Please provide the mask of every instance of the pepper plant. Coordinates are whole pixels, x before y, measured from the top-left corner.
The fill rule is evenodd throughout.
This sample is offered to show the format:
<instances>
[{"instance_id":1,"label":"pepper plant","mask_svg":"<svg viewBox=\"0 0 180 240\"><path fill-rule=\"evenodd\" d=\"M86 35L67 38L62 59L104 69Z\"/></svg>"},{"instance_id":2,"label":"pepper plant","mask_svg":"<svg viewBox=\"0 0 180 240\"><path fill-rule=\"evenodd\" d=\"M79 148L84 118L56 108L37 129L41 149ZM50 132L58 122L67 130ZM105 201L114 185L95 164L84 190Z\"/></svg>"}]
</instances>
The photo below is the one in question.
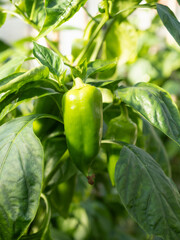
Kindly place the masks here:
<instances>
[{"instance_id":1,"label":"pepper plant","mask_svg":"<svg viewBox=\"0 0 180 240\"><path fill-rule=\"evenodd\" d=\"M72 239L83 240L93 239L130 240L136 239L167 240L180 240L180 225L179 162L180 128L179 101L180 96L178 79L180 66L179 62L180 52L177 46L171 46L155 33L162 23L180 46L180 24L174 14L168 7L149 0L144 3L140 0L102 0L98 6L99 12L93 17L86 9L86 0L37 0L13 0L4 2L0 1L0 27L7 21L9 16L18 17L37 31L37 36L21 39L11 45L1 41L0 49L0 240L34 239L39 240L68 240ZM59 52L58 43L51 40L48 34L53 31L64 31L62 25L83 7L90 19L83 33L83 38L75 40L72 45L71 58ZM145 31L140 31L133 20L135 9L146 8L156 13L150 28ZM39 41L43 37L48 45L43 46ZM32 62L37 64L32 68Z\"/></svg>"}]
</instances>

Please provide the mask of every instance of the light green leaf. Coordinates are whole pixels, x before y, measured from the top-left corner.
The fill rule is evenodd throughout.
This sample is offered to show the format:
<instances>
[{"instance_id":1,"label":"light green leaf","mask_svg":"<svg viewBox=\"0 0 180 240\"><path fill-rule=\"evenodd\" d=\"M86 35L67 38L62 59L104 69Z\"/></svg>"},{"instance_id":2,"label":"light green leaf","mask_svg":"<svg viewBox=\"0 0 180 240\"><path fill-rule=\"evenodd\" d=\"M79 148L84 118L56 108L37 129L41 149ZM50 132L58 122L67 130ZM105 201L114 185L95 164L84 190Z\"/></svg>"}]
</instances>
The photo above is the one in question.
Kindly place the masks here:
<instances>
[{"instance_id":1,"label":"light green leaf","mask_svg":"<svg viewBox=\"0 0 180 240\"><path fill-rule=\"evenodd\" d=\"M170 94L161 88L153 84L147 83L139 83L134 86L116 90L119 98L138 112L153 125L173 140L180 145L180 116L177 107L171 98Z\"/></svg>"},{"instance_id":2,"label":"light green leaf","mask_svg":"<svg viewBox=\"0 0 180 240\"><path fill-rule=\"evenodd\" d=\"M173 12L166 6L161 4L157 4L157 10L160 17L164 25L179 45L180 45L180 23L177 19Z\"/></svg>"},{"instance_id":3,"label":"light green leaf","mask_svg":"<svg viewBox=\"0 0 180 240\"><path fill-rule=\"evenodd\" d=\"M2 79L2 83L0 80L0 93L8 91L11 93L16 91L26 84L30 82L32 82L47 78L47 77L49 74L49 70L47 67L43 66L39 66L26 72L26 73L20 75L12 79L13 78L9 77L4 79Z\"/></svg>"},{"instance_id":4,"label":"light green leaf","mask_svg":"<svg viewBox=\"0 0 180 240\"><path fill-rule=\"evenodd\" d=\"M133 7L139 4L142 0L127 0L129 1L125 0L110 0L108 1L109 3L109 11L112 16L115 15L121 11L123 12L120 13L124 16L122 17L127 17L134 9L135 11L135 7L133 10ZM122 11L124 10L126 10L126 11Z\"/></svg>"},{"instance_id":5,"label":"light green leaf","mask_svg":"<svg viewBox=\"0 0 180 240\"><path fill-rule=\"evenodd\" d=\"M109 89L109 86L117 86L120 81L123 81L118 79L119 80L98 80L89 78L86 80L86 84L87 83L94 86L99 87L103 87L108 86Z\"/></svg>"},{"instance_id":6,"label":"light green leaf","mask_svg":"<svg viewBox=\"0 0 180 240\"><path fill-rule=\"evenodd\" d=\"M87 78L91 75L96 73L105 71L111 69L115 66L116 66L117 62L116 60L105 60L107 61L99 59L97 60L96 60L92 62L89 63L87 67L87 69L86 78Z\"/></svg>"},{"instance_id":7,"label":"light green leaf","mask_svg":"<svg viewBox=\"0 0 180 240\"><path fill-rule=\"evenodd\" d=\"M64 67L64 65L62 59L54 52L52 50L34 42L34 46L33 53L36 58L44 65L48 67L51 72L56 75L59 76L62 74Z\"/></svg>"},{"instance_id":8,"label":"light green leaf","mask_svg":"<svg viewBox=\"0 0 180 240\"><path fill-rule=\"evenodd\" d=\"M165 240L171 240L180 239L180 195L175 185L170 178L167 177L160 167L152 157L141 149L133 145L127 145L121 150L120 157L117 163L115 171L115 176L116 186L122 202L128 212L134 219L147 233L162 237Z\"/></svg>"},{"instance_id":9,"label":"light green leaf","mask_svg":"<svg viewBox=\"0 0 180 240\"><path fill-rule=\"evenodd\" d=\"M37 25L40 27L42 27L43 24L46 16L46 14L44 0L25 0L25 6L26 12L31 21L32 21Z\"/></svg>"},{"instance_id":10,"label":"light green leaf","mask_svg":"<svg viewBox=\"0 0 180 240\"><path fill-rule=\"evenodd\" d=\"M136 30L134 26L128 22L127 21L123 21L123 22L119 24L120 23L116 20L108 32L104 43L102 53L103 59L111 59L118 58L121 64L122 64L128 61L132 61L135 59L137 52L137 47L138 35Z\"/></svg>"},{"instance_id":11,"label":"light green leaf","mask_svg":"<svg viewBox=\"0 0 180 240\"><path fill-rule=\"evenodd\" d=\"M6 123L0 127L0 180L0 223L0 240L10 240L17 239L21 236L35 216L38 207L42 184L43 162L43 150L39 140L38 140L33 131L33 122L36 116L31 116L21 117Z\"/></svg>"},{"instance_id":12,"label":"light green leaf","mask_svg":"<svg viewBox=\"0 0 180 240\"><path fill-rule=\"evenodd\" d=\"M26 57L27 56L25 56L21 55L23 56L18 56L14 57L10 60L4 64L0 67L0 79L2 79L11 74L15 72L23 63Z\"/></svg>"},{"instance_id":13,"label":"light green leaf","mask_svg":"<svg viewBox=\"0 0 180 240\"><path fill-rule=\"evenodd\" d=\"M46 14L44 0L12 0L12 2L21 14L26 14L30 21L37 25L37 28L41 28L44 22Z\"/></svg>"},{"instance_id":14,"label":"light green leaf","mask_svg":"<svg viewBox=\"0 0 180 240\"><path fill-rule=\"evenodd\" d=\"M58 27L63 23L70 19L85 3L88 0L46 0L45 2L46 12L46 16L45 21L43 27L38 36L38 38L40 38L46 35L51 31Z\"/></svg>"},{"instance_id":15,"label":"light green leaf","mask_svg":"<svg viewBox=\"0 0 180 240\"><path fill-rule=\"evenodd\" d=\"M49 88L33 87L32 83L31 86L23 88L19 91L16 93L8 94L7 97L3 98L3 100L0 99L0 120L1 120L10 112L16 108L21 104L25 102L27 102L31 100L41 98L45 96L51 96L49 95L60 94Z\"/></svg>"}]
</instances>

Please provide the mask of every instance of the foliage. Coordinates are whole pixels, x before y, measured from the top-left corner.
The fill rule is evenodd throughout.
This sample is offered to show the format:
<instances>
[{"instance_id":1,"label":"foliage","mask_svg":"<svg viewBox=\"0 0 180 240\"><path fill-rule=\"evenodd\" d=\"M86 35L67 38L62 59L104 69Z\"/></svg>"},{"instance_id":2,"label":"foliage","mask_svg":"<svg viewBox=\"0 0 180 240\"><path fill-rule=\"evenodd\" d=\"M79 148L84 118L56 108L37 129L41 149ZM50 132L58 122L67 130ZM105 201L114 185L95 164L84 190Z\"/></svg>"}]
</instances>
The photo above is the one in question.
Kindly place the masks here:
<instances>
[{"instance_id":1,"label":"foliage","mask_svg":"<svg viewBox=\"0 0 180 240\"><path fill-rule=\"evenodd\" d=\"M0 1L0 27L6 27L9 16L17 17L39 32L35 37L28 37L9 44L0 39L0 234L0 240L30 239L45 240L87 240L91 239L118 240L180 240L180 169L179 165L180 125L180 94L179 87L180 67L179 62L180 52L179 45L167 43L164 37L157 33L163 24L175 40L180 46L179 22L173 12L167 7L152 0L145 3L139 0L102 0L97 7L99 11L96 16L91 16L86 9L86 0L51 1L13 0L9 1ZM84 31L83 38L73 40L71 57L63 55L58 48L58 42L51 41L48 34L54 31L64 31L63 24L77 13L82 6L90 19ZM66 119L71 119L71 123L65 132L63 114L63 99L79 78L83 80L81 90L85 86L102 97L103 105L94 100L89 103L86 97L81 103L77 102L81 116L76 119L67 110ZM150 26L145 30L141 30L138 25L136 11L142 8L155 13ZM91 111L95 116L98 112L103 113L103 128L99 128L101 143L97 137L97 145L90 141L96 133L100 137L96 129L98 123L91 121ZM74 156L74 150L66 139L77 131L82 155ZM91 142L97 154L94 159L88 159L88 167L85 160L82 164L84 145L82 140L85 135L86 141L86 151L93 150ZM47 46L41 45L39 41L43 37ZM76 143L78 137L74 136L72 140ZM82 169L88 169L88 175ZM69 26L69 31L75 29Z\"/></svg>"}]
</instances>

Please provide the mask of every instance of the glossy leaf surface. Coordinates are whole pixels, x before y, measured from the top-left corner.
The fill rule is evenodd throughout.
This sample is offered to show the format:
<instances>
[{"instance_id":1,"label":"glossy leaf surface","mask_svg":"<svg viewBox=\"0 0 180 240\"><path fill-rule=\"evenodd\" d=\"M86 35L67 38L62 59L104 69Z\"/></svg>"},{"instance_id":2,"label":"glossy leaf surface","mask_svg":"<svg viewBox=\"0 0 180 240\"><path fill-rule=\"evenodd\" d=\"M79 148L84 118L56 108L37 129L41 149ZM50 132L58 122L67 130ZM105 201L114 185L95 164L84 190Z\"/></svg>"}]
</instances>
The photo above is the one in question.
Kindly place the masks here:
<instances>
[{"instance_id":1,"label":"glossy leaf surface","mask_svg":"<svg viewBox=\"0 0 180 240\"><path fill-rule=\"evenodd\" d=\"M157 4L157 10L160 17L164 25L176 41L180 46L180 23L177 19L173 12L166 6L161 4Z\"/></svg>"},{"instance_id":2,"label":"glossy leaf surface","mask_svg":"<svg viewBox=\"0 0 180 240\"><path fill-rule=\"evenodd\" d=\"M0 127L0 180L0 223L0 240L8 240L19 239L34 217L38 207L42 184L43 162L43 150L40 142L35 135L32 128L32 124L35 116L27 116L25 117L21 117L6 123Z\"/></svg>"},{"instance_id":3,"label":"glossy leaf surface","mask_svg":"<svg viewBox=\"0 0 180 240\"><path fill-rule=\"evenodd\" d=\"M161 88L153 84L147 83L139 83L134 86L121 89L118 89L117 94L123 101L134 109L147 119L150 123L156 127L180 145L180 116L177 108L170 96L170 94Z\"/></svg>"},{"instance_id":4,"label":"glossy leaf surface","mask_svg":"<svg viewBox=\"0 0 180 240\"><path fill-rule=\"evenodd\" d=\"M63 70L64 65L62 59L54 52L50 49L43 46L35 42L34 43L34 47L33 52L34 55L43 65L47 66L52 73L58 76L60 76Z\"/></svg>"},{"instance_id":5,"label":"glossy leaf surface","mask_svg":"<svg viewBox=\"0 0 180 240\"><path fill-rule=\"evenodd\" d=\"M46 35L60 25L65 22L69 19L84 5L87 0L46 0L45 2L46 12L46 16L44 24L42 29L38 37L38 38L42 37Z\"/></svg>"},{"instance_id":6,"label":"glossy leaf surface","mask_svg":"<svg viewBox=\"0 0 180 240\"><path fill-rule=\"evenodd\" d=\"M152 157L141 149L132 145L128 145L123 147L118 161L116 166L115 175L116 186L122 202L129 213L140 226L148 233L163 237L164 240L172 240L180 238L180 195L175 185L170 178L167 177L159 166Z\"/></svg>"}]
</instances>

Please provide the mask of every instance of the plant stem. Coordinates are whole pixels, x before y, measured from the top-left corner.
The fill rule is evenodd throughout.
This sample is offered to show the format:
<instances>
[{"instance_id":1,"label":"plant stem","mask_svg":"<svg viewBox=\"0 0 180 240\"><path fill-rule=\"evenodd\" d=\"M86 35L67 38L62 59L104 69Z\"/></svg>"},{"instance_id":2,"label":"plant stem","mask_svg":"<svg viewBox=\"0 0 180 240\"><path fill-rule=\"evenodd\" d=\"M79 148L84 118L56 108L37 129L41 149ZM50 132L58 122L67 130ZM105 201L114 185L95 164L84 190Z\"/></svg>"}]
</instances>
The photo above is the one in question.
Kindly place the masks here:
<instances>
[{"instance_id":1,"label":"plant stem","mask_svg":"<svg viewBox=\"0 0 180 240\"><path fill-rule=\"evenodd\" d=\"M126 107L124 103L122 103L120 104L121 116L122 116L127 119L129 118L128 113L127 107Z\"/></svg>"},{"instance_id":2,"label":"plant stem","mask_svg":"<svg viewBox=\"0 0 180 240\"><path fill-rule=\"evenodd\" d=\"M7 13L12 15L20 19L21 20L23 20L23 18L18 14L14 12L4 9L2 11L3 13Z\"/></svg>"},{"instance_id":3,"label":"plant stem","mask_svg":"<svg viewBox=\"0 0 180 240\"><path fill-rule=\"evenodd\" d=\"M107 110L112 106L113 106L113 103L108 104L103 110L103 113Z\"/></svg>"},{"instance_id":4,"label":"plant stem","mask_svg":"<svg viewBox=\"0 0 180 240\"><path fill-rule=\"evenodd\" d=\"M89 48L92 44L94 40L97 36L100 31L107 21L108 19L106 15L101 21L92 35L88 43L83 49L79 55L74 62L74 65L76 65L80 64L82 60L86 54Z\"/></svg>"},{"instance_id":5,"label":"plant stem","mask_svg":"<svg viewBox=\"0 0 180 240\"><path fill-rule=\"evenodd\" d=\"M84 10L91 19L96 22L99 23L99 21L92 16L88 11L86 8L86 7L83 6L83 8Z\"/></svg>"},{"instance_id":6,"label":"plant stem","mask_svg":"<svg viewBox=\"0 0 180 240\"><path fill-rule=\"evenodd\" d=\"M109 4L108 0L106 0L107 7L106 12L106 14L109 20L110 15L109 17Z\"/></svg>"},{"instance_id":7,"label":"plant stem","mask_svg":"<svg viewBox=\"0 0 180 240\"><path fill-rule=\"evenodd\" d=\"M63 55L60 52L50 40L46 37L45 38L47 42L54 52L56 52L63 60L65 65L69 66L69 67L73 68L73 67L70 63L68 59ZM40 31L39 27L29 19L27 17L21 10L17 5L15 5L18 10L22 15L24 17L24 21L28 24L32 26L32 27L38 31ZM20 17L18 14L14 14L15 16ZM11 15L13 12L11 13L10 11ZM21 19L22 21L22 18Z\"/></svg>"},{"instance_id":8,"label":"plant stem","mask_svg":"<svg viewBox=\"0 0 180 240\"><path fill-rule=\"evenodd\" d=\"M138 8L147 8L145 7L150 8L154 8L157 6L154 4L139 4L141 5L136 5L125 9L121 10L114 15L110 17L114 17L112 18L116 17L123 12L130 10L132 10Z\"/></svg>"},{"instance_id":9,"label":"plant stem","mask_svg":"<svg viewBox=\"0 0 180 240\"><path fill-rule=\"evenodd\" d=\"M20 8L16 5L15 6L22 15L24 17L24 21L28 24L32 26L32 27L38 31L40 31L39 27L26 16Z\"/></svg>"},{"instance_id":10,"label":"plant stem","mask_svg":"<svg viewBox=\"0 0 180 240\"><path fill-rule=\"evenodd\" d=\"M107 28L105 29L100 37L99 41L97 43L93 52L91 56L90 61L94 61L97 57L98 56L101 49L103 43L109 31L116 19L115 18L110 20L109 20L107 24Z\"/></svg>"}]
</instances>

